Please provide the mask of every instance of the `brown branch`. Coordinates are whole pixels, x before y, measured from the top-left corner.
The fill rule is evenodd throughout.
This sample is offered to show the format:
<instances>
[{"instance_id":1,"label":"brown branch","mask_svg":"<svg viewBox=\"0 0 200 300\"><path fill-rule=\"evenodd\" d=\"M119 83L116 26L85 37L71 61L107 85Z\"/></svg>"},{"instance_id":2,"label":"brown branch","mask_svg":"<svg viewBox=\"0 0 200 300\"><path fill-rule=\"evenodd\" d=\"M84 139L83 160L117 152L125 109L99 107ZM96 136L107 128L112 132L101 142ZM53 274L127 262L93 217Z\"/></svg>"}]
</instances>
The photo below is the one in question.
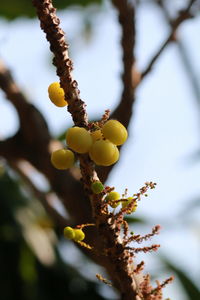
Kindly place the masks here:
<instances>
[{"instance_id":1,"label":"brown branch","mask_svg":"<svg viewBox=\"0 0 200 300\"><path fill-rule=\"evenodd\" d=\"M14 81L10 71L6 68L0 59L0 87L4 92L8 100L13 104L17 111L19 117L20 123L21 133L26 141L28 143L34 147L38 146L41 150L44 146L46 148L50 140L50 135L48 129L47 124L40 112L32 105L28 102L24 95Z\"/></svg>"},{"instance_id":2,"label":"brown branch","mask_svg":"<svg viewBox=\"0 0 200 300\"><path fill-rule=\"evenodd\" d=\"M118 106L112 115L113 118L117 118L121 122L127 127L131 117L132 111L132 106L134 99L134 84L133 80L135 79L133 75L133 71L135 63L134 49L135 45L135 34L136 36L135 27L135 9L133 5L130 1L126 0L112 0L113 5L117 9L118 13L118 20L121 27L122 32L121 43L122 52L123 70L122 77L123 89L120 102Z\"/></svg>"},{"instance_id":3,"label":"brown branch","mask_svg":"<svg viewBox=\"0 0 200 300\"><path fill-rule=\"evenodd\" d=\"M135 27L135 9L134 5L127 0L112 0L113 5L116 9L118 13L118 20L121 27L122 33L121 39L122 59L123 64L122 83L122 92L120 100L118 105L110 117L119 120L127 128L132 116L132 108L135 100L134 93L136 87L140 76L135 67L135 57L134 53L136 32ZM99 168L97 169L99 177L104 183L113 167L113 166L106 168Z\"/></svg>"},{"instance_id":4,"label":"brown branch","mask_svg":"<svg viewBox=\"0 0 200 300\"><path fill-rule=\"evenodd\" d=\"M176 31L181 24L186 20L192 17L190 10L195 0L190 0L188 4L185 9L180 11L178 15L175 19L171 21L171 31L168 36L163 43L159 49L150 61L148 65L141 75L141 80L147 75L150 73L155 63L160 57L162 53L170 43L171 42L175 40L175 35Z\"/></svg>"},{"instance_id":5,"label":"brown branch","mask_svg":"<svg viewBox=\"0 0 200 300\"><path fill-rule=\"evenodd\" d=\"M20 121L20 127L17 133L12 137L0 142L0 156L4 157L9 163L15 163L21 160L27 160L49 180L51 186L61 200L73 219L74 223L92 222L91 211L89 201L85 200L83 203L83 192L80 183L67 171L60 172L51 166L50 161L50 152L49 147L52 141L46 122L40 112L31 104L27 100L17 85L13 78L9 69L5 67L2 61L0 61L0 87L4 92L6 97L15 107L18 113ZM74 195L76 192L76 198Z\"/></svg>"},{"instance_id":6,"label":"brown branch","mask_svg":"<svg viewBox=\"0 0 200 300\"><path fill-rule=\"evenodd\" d=\"M132 273L130 262L130 253L124 249L122 243L119 238L119 229L117 224L111 222L110 214L105 214L102 208L103 204L102 196L92 194L90 186L93 181L98 179L98 178L94 169L94 165L90 160L87 155L80 155L79 157L84 186L87 192L90 196L93 212L99 234L100 240L104 249L108 249L107 254L109 259L107 262L107 269L112 276L114 283L119 289L122 295L122 299L127 300L132 299L136 299L137 295L137 284L134 276ZM60 77L61 86L62 86L65 92L66 98L69 104L69 110L76 125L87 127L87 116L84 104L79 97L79 92L77 89L77 83L75 84L71 77L72 64L68 57L67 50L67 45L64 41L64 33L58 26L60 22L56 16L55 11L50 0L33 0L33 3L37 10L37 13L41 23L41 26L45 33L50 43L50 48L53 52L55 56L53 61L57 68L57 73Z\"/></svg>"},{"instance_id":7,"label":"brown branch","mask_svg":"<svg viewBox=\"0 0 200 300\"><path fill-rule=\"evenodd\" d=\"M27 174L27 169L25 172L24 168L22 168L18 162L10 162L10 165L12 169L16 171L19 176L21 177L24 182L25 185L29 188L31 193L39 200L53 220L58 228L62 228L62 229L67 225L65 224L71 225L71 220L69 220L64 217L57 212L54 207L50 205L49 200L51 193L46 193L39 190L38 189Z\"/></svg>"},{"instance_id":8,"label":"brown branch","mask_svg":"<svg viewBox=\"0 0 200 300\"><path fill-rule=\"evenodd\" d=\"M60 78L60 82L63 89L65 93L65 97L68 103L68 110L71 114L75 125L80 126L87 127L88 121L87 114L85 108L85 104L80 98L80 94L77 83L72 77L71 73L73 69L73 65L68 55L68 45L65 41L64 34L63 30L59 27L60 21L56 14L56 10L53 6L51 0L33 0L33 4L36 8L38 17L40 21L40 25L42 29L45 33L46 37L50 44L50 50L54 53L53 64L56 66L57 74Z\"/></svg>"}]
</instances>

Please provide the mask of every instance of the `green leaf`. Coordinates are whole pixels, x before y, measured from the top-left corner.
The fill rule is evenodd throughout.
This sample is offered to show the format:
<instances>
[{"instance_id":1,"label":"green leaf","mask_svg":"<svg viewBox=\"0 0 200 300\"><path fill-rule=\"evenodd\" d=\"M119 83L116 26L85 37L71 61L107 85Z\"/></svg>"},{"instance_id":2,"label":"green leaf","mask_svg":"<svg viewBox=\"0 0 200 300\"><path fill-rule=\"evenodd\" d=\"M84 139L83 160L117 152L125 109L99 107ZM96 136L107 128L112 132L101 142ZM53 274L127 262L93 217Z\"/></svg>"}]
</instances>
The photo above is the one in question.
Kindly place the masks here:
<instances>
[{"instance_id":1,"label":"green leaf","mask_svg":"<svg viewBox=\"0 0 200 300\"><path fill-rule=\"evenodd\" d=\"M175 276L179 279L182 286L185 291L186 295L188 296L189 300L199 300L200 298L200 291L198 288L191 279L192 278L189 278L185 272L176 266L171 263L170 261L165 258L166 259L162 259L162 260L167 268L175 273Z\"/></svg>"},{"instance_id":2,"label":"green leaf","mask_svg":"<svg viewBox=\"0 0 200 300\"><path fill-rule=\"evenodd\" d=\"M33 7L32 2L31 0L30 1L26 0L8 0L10 1L5 0L1 0L0 3L0 16L5 18L9 20L12 20L19 17L27 17L32 18L36 16L35 8ZM53 3L55 7L59 9L63 9L68 7L70 6L74 6L78 5L84 7L91 4L101 4L103 0L54 0Z\"/></svg>"},{"instance_id":3,"label":"green leaf","mask_svg":"<svg viewBox=\"0 0 200 300\"><path fill-rule=\"evenodd\" d=\"M137 217L128 216L124 218L125 220L126 221L130 224L135 223L146 224L146 221L144 219Z\"/></svg>"}]
</instances>

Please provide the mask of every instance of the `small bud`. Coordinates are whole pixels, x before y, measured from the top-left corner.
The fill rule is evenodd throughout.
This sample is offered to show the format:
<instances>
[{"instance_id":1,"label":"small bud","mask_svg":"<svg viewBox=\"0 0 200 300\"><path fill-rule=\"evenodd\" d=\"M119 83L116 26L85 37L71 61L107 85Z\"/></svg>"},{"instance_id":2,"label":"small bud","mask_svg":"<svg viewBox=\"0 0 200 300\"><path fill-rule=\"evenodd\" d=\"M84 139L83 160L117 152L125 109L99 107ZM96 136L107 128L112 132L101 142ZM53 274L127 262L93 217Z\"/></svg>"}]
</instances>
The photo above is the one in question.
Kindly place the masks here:
<instances>
[{"instance_id":1,"label":"small bud","mask_svg":"<svg viewBox=\"0 0 200 300\"><path fill-rule=\"evenodd\" d=\"M82 241L85 237L85 236L84 232L80 229L74 229L74 236L73 240L76 241Z\"/></svg>"},{"instance_id":2,"label":"small bud","mask_svg":"<svg viewBox=\"0 0 200 300\"><path fill-rule=\"evenodd\" d=\"M104 190L104 186L100 181L96 181L91 184L91 188L94 194L98 194L102 192Z\"/></svg>"},{"instance_id":3,"label":"small bud","mask_svg":"<svg viewBox=\"0 0 200 300\"><path fill-rule=\"evenodd\" d=\"M75 236L74 229L72 229L72 228L68 226L64 228L64 234L65 238L72 239L74 239Z\"/></svg>"}]
</instances>

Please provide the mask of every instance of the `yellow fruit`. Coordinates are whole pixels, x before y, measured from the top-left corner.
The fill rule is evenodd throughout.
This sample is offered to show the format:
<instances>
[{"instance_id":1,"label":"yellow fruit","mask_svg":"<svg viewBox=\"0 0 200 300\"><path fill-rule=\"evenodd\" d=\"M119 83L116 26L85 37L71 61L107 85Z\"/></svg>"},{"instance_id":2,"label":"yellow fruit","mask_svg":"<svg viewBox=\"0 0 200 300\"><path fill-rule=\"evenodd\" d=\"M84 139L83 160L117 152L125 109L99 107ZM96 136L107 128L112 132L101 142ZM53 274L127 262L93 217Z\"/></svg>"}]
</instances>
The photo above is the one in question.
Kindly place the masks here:
<instances>
[{"instance_id":1,"label":"yellow fruit","mask_svg":"<svg viewBox=\"0 0 200 300\"><path fill-rule=\"evenodd\" d=\"M115 120L109 120L103 125L102 130L103 136L114 144L117 145L122 145L126 140L128 136L127 130L126 129L119 121Z\"/></svg>"},{"instance_id":2,"label":"yellow fruit","mask_svg":"<svg viewBox=\"0 0 200 300\"><path fill-rule=\"evenodd\" d=\"M94 142L100 139L102 139L102 133L100 129L98 130L94 130L96 131L91 132L91 136L93 141Z\"/></svg>"},{"instance_id":3,"label":"yellow fruit","mask_svg":"<svg viewBox=\"0 0 200 300\"><path fill-rule=\"evenodd\" d=\"M121 197L119 193L114 191L112 191L106 196L105 200L110 202L118 200L122 199L121 198ZM113 208L115 208L121 203L119 202L115 203L109 203L109 205Z\"/></svg>"},{"instance_id":4,"label":"yellow fruit","mask_svg":"<svg viewBox=\"0 0 200 300\"><path fill-rule=\"evenodd\" d=\"M70 148L76 152L79 153L87 153L92 145L92 138L90 134L85 128L79 127L73 127L69 129L68 128L66 135L66 141L69 147Z\"/></svg>"},{"instance_id":5,"label":"yellow fruit","mask_svg":"<svg viewBox=\"0 0 200 300\"><path fill-rule=\"evenodd\" d=\"M75 160L74 157L74 153L70 150L62 149L61 149L54 151L51 155L51 162L54 167L58 169L63 170L67 169L73 166Z\"/></svg>"},{"instance_id":6,"label":"yellow fruit","mask_svg":"<svg viewBox=\"0 0 200 300\"><path fill-rule=\"evenodd\" d=\"M91 148L89 153L90 157L97 165L108 166L109 166L115 163L119 158L119 152L117 148L114 144L107 140L106 140L101 139L95 142L94 142Z\"/></svg>"},{"instance_id":7,"label":"yellow fruit","mask_svg":"<svg viewBox=\"0 0 200 300\"><path fill-rule=\"evenodd\" d=\"M133 197L128 197L126 200L128 201L123 201L121 202L122 206L122 208L124 208L128 206L133 200ZM137 203L135 200L134 205L131 211L131 212L135 212L137 208Z\"/></svg>"},{"instance_id":8,"label":"yellow fruit","mask_svg":"<svg viewBox=\"0 0 200 300\"><path fill-rule=\"evenodd\" d=\"M58 82L53 82L53 83L49 85L48 90L50 100L57 106L59 107L63 107L67 105L68 104L65 98L64 90L60 87L60 83Z\"/></svg>"},{"instance_id":9,"label":"yellow fruit","mask_svg":"<svg viewBox=\"0 0 200 300\"><path fill-rule=\"evenodd\" d=\"M69 239L74 239L75 236L74 229L72 229L72 228L68 226L64 228L64 236Z\"/></svg>"},{"instance_id":10,"label":"yellow fruit","mask_svg":"<svg viewBox=\"0 0 200 300\"><path fill-rule=\"evenodd\" d=\"M82 241L85 237L85 236L84 232L80 229L74 229L74 236L73 240L76 241Z\"/></svg>"}]
</instances>

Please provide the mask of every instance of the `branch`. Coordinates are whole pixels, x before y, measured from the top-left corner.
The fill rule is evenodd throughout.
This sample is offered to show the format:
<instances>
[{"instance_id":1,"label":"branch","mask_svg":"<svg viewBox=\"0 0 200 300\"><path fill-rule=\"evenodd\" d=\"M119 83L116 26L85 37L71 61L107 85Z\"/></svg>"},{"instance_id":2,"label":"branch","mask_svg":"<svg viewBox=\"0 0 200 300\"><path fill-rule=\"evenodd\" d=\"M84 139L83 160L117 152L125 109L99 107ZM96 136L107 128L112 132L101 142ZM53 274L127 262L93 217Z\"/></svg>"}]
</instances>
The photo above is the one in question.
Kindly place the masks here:
<instances>
[{"instance_id":1,"label":"branch","mask_svg":"<svg viewBox=\"0 0 200 300\"><path fill-rule=\"evenodd\" d=\"M18 113L20 121L20 127L17 133L12 137L0 142L0 156L4 157L9 163L16 163L20 160L27 160L49 180L50 184L72 217L75 223L88 222L92 221L91 213L91 209L87 200L83 203L82 188L79 181L78 181L67 171L60 172L51 166L50 161L50 145L52 141L46 122L41 113L31 104L27 100L17 85L13 78L9 69L5 67L2 61L0 61L0 87L4 92L7 98L15 107ZM76 198L74 195L76 192Z\"/></svg>"},{"instance_id":2,"label":"branch","mask_svg":"<svg viewBox=\"0 0 200 300\"><path fill-rule=\"evenodd\" d=\"M47 212L51 217L54 221L58 228L62 228L66 226L66 224L70 224L71 221L68 220L58 213L52 205L50 205L49 200L51 196L51 194L49 193L45 193L37 189L38 188L34 185L29 176L27 173L27 166L26 169L21 166L20 165L19 163L15 162L11 162L10 165L17 173L22 179L26 185L30 190L33 195L39 200L46 210Z\"/></svg>"},{"instance_id":3,"label":"branch","mask_svg":"<svg viewBox=\"0 0 200 300\"><path fill-rule=\"evenodd\" d=\"M48 129L47 124L40 112L32 105L29 103L14 81L10 71L6 68L0 59L0 87L4 92L8 100L13 104L16 109L19 116L21 132L24 138L29 144L34 146L35 148L37 144L40 149L44 147L46 148L48 144L50 139L50 135Z\"/></svg>"},{"instance_id":4,"label":"branch","mask_svg":"<svg viewBox=\"0 0 200 300\"><path fill-rule=\"evenodd\" d=\"M113 5L116 9L118 13L118 20L121 27L122 32L121 43L122 52L123 72L121 77L122 79L122 84L123 88L120 101L118 105L110 117L119 120L127 128L132 116L132 109L135 99L134 94L138 81L138 76L140 76L135 67L135 57L134 53L136 32L135 27L135 9L134 5L127 0L112 0ZM113 166L106 168L99 168L97 169L99 177L101 178L102 182L105 182Z\"/></svg>"},{"instance_id":5,"label":"branch","mask_svg":"<svg viewBox=\"0 0 200 300\"><path fill-rule=\"evenodd\" d=\"M178 15L175 19L171 21L171 31L166 39L161 46L157 52L153 57L146 68L142 73L141 76L141 80L147 75L150 73L154 65L159 58L162 53L170 43L171 42L175 40L175 35L176 31L180 24L181 24L186 20L192 18L192 16L190 12L190 10L195 0L190 0L190 1L186 8L185 9L180 11Z\"/></svg>"},{"instance_id":6,"label":"branch","mask_svg":"<svg viewBox=\"0 0 200 300\"><path fill-rule=\"evenodd\" d=\"M87 197L84 197L83 189L79 181L75 180L68 171L58 171L50 165L50 159L49 146L51 142L50 135L46 123L41 115L34 106L28 103L14 81L9 70L1 63L0 74L0 85L6 96L17 109L20 119L20 130L12 137L0 142L0 156L2 156L11 164L16 164L20 160L27 160L49 180L51 187L62 201L69 213L74 224L89 223L93 223L91 207ZM135 282L133 277L126 273L127 260L123 260L117 263L105 256L95 254L84 249L82 250L98 263L106 268L108 272L115 281L119 281L123 287L124 293L135 294L130 281ZM100 239L97 230L87 230L87 241L96 246L100 253L103 248L105 235L104 232L109 230L106 235L109 235L108 244L113 245L115 241L115 230L108 221L109 215L107 219L99 219L98 227L102 228L100 233L102 237ZM97 208L100 199L94 199ZM95 208L95 214L98 214L98 210ZM115 259L118 257L118 250L116 254ZM116 265L119 270L116 274ZM61 219L58 224L63 224ZM60 229L63 230L62 225ZM87 170L87 164L85 170Z\"/></svg>"},{"instance_id":7,"label":"branch","mask_svg":"<svg viewBox=\"0 0 200 300\"><path fill-rule=\"evenodd\" d=\"M36 8L38 17L40 21L40 25L42 29L45 33L46 37L50 44L50 50L54 53L53 64L56 66L57 74L60 78L60 83L65 93L65 97L68 103L68 110L71 114L75 125L80 126L87 127L88 121L87 114L85 108L85 104L80 98L80 94L77 83L72 77L71 73L73 69L73 65L71 60L69 59L68 50L69 46L65 41L64 34L63 30L59 27L60 21L56 14L56 10L53 6L51 0L33 0L33 4Z\"/></svg>"},{"instance_id":8,"label":"branch","mask_svg":"<svg viewBox=\"0 0 200 300\"><path fill-rule=\"evenodd\" d=\"M118 20L122 30L121 45L123 53L122 52L123 70L122 77L123 89L120 102L112 115L112 118L115 118L122 122L125 127L127 127L129 123L132 113L132 107L134 100L134 88L135 90L134 81L135 79L133 75L134 68L135 62L134 50L135 44L135 34L136 36L135 27L135 9L132 3L127 0L112 0L113 5L117 9L118 13Z\"/></svg>"},{"instance_id":9,"label":"branch","mask_svg":"<svg viewBox=\"0 0 200 300\"><path fill-rule=\"evenodd\" d=\"M121 240L119 238L119 230L117 222L113 224L109 213L105 213L103 206L103 199L102 195L94 195L91 190L90 186L93 181L98 179L97 175L94 169L94 165L88 157L88 155L80 155L79 157L84 186L90 198L97 229L99 234L99 238L104 249L110 249L107 253L108 258L107 263L107 269L112 276L115 286L118 287L122 295L122 299L126 300L131 299L136 299L137 295L137 285L135 277L132 273L130 261L131 257L130 253L123 248ZM36 8L38 16L40 20L42 28L46 34L47 38L50 43L50 48L55 56L53 62L57 68L57 73L60 77L61 86L62 86L65 92L66 99L69 104L69 110L76 125L87 127L87 116L84 103L79 99L79 92L77 89L77 85L71 78L72 64L68 57L67 49L67 45L64 41L64 34L60 27L58 26L60 22L55 14L55 10L50 0L33 0L33 3Z\"/></svg>"},{"instance_id":10,"label":"branch","mask_svg":"<svg viewBox=\"0 0 200 300\"><path fill-rule=\"evenodd\" d=\"M182 59L185 70L188 76L187 76L190 82L193 89L193 92L197 103L199 107L200 104L200 89L199 82L196 77L191 63L190 58L188 54L185 46L183 42L177 36L176 38L174 41L175 41ZM162 12L164 13L166 20L171 27L172 21L164 4L162 0L160 0L156 3L162 8Z\"/></svg>"}]
</instances>

